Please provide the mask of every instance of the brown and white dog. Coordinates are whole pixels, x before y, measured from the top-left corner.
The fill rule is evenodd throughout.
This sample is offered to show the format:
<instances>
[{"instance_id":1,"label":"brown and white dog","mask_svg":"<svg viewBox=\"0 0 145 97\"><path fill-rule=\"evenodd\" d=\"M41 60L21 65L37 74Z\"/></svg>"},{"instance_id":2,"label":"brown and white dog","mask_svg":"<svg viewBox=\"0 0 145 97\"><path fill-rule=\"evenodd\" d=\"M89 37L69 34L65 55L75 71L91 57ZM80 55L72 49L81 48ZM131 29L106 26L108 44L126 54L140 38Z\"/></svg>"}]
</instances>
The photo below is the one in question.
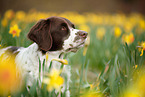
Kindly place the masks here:
<instances>
[{"instance_id":1,"label":"brown and white dog","mask_svg":"<svg viewBox=\"0 0 145 97\"><path fill-rule=\"evenodd\" d=\"M48 54L48 60L45 66L45 68L48 68L52 59L57 58L61 55L60 54L72 51L72 52L76 52L81 46L82 48L87 37L87 32L80 30L75 29L75 28L74 24L69 21L68 19L60 17L51 17L46 19L41 20L35 25L33 26L28 34L28 38L34 42L33 44L26 48L20 47L15 47L11 46L3 49L0 51L0 55L6 51L9 51L16 55L15 60L15 61L17 65L23 72L22 71L23 76L27 76L28 80L28 85L32 85L34 79L37 79L39 76L39 58L42 64L43 62L43 60L46 59L46 51ZM69 89L70 74L70 66L66 65L65 65L62 72L67 75L67 89ZM53 64L51 69L60 69L60 66L62 65L57 64ZM69 95L69 90L66 92L66 96L68 97Z\"/></svg>"}]
</instances>

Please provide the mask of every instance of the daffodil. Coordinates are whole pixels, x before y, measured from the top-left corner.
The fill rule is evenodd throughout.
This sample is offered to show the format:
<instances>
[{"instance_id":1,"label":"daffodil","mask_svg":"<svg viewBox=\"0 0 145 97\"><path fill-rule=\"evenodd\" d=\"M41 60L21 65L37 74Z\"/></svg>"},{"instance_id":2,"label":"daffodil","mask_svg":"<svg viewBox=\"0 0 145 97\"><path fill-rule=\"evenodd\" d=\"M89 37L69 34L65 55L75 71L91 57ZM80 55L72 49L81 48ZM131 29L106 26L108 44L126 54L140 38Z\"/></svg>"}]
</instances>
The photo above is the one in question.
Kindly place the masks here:
<instances>
[{"instance_id":1,"label":"daffodil","mask_svg":"<svg viewBox=\"0 0 145 97\"><path fill-rule=\"evenodd\" d=\"M65 59L52 59L52 61L57 61L65 65L69 64L67 63L69 62Z\"/></svg>"},{"instance_id":2,"label":"daffodil","mask_svg":"<svg viewBox=\"0 0 145 97\"><path fill-rule=\"evenodd\" d=\"M90 29L88 25L84 24L83 24L78 27L80 28L78 29L83 30L89 33L90 31Z\"/></svg>"},{"instance_id":3,"label":"daffodil","mask_svg":"<svg viewBox=\"0 0 145 97\"><path fill-rule=\"evenodd\" d=\"M46 54L46 62L48 59L48 51Z\"/></svg>"},{"instance_id":4,"label":"daffodil","mask_svg":"<svg viewBox=\"0 0 145 97\"><path fill-rule=\"evenodd\" d=\"M5 27L8 25L8 19L7 18L3 18L1 22L2 26Z\"/></svg>"},{"instance_id":5,"label":"daffodil","mask_svg":"<svg viewBox=\"0 0 145 97\"><path fill-rule=\"evenodd\" d=\"M141 48L141 52L140 56L144 56L143 55L144 50L142 49Z\"/></svg>"},{"instance_id":6,"label":"daffodil","mask_svg":"<svg viewBox=\"0 0 145 97\"><path fill-rule=\"evenodd\" d=\"M145 76L144 69L140 69L139 72L135 72L134 76L133 77L133 83L129 85L127 89L125 90L123 95L125 96L120 95L120 97L145 97Z\"/></svg>"},{"instance_id":7,"label":"daffodil","mask_svg":"<svg viewBox=\"0 0 145 97\"><path fill-rule=\"evenodd\" d=\"M24 19L26 15L24 11L18 11L17 13L16 11L16 16L15 16L17 20L24 20Z\"/></svg>"},{"instance_id":8,"label":"daffodil","mask_svg":"<svg viewBox=\"0 0 145 97\"><path fill-rule=\"evenodd\" d=\"M43 83L45 83L47 86L47 90L51 92L51 91L55 89L59 91L64 82L64 80L60 75L61 72L57 70L53 69L52 70L45 78L44 76Z\"/></svg>"},{"instance_id":9,"label":"daffodil","mask_svg":"<svg viewBox=\"0 0 145 97\"><path fill-rule=\"evenodd\" d=\"M13 35L14 38L15 36L18 37L20 36L21 28L20 30L17 24L13 25L15 26L10 27L9 33Z\"/></svg>"},{"instance_id":10,"label":"daffodil","mask_svg":"<svg viewBox=\"0 0 145 97\"><path fill-rule=\"evenodd\" d=\"M145 49L145 41L143 41L142 43L141 41L141 46L144 51Z\"/></svg>"},{"instance_id":11,"label":"daffodil","mask_svg":"<svg viewBox=\"0 0 145 97\"><path fill-rule=\"evenodd\" d=\"M97 39L102 40L106 32L105 28L103 27L101 27L97 29L96 34Z\"/></svg>"},{"instance_id":12,"label":"daffodil","mask_svg":"<svg viewBox=\"0 0 145 97\"><path fill-rule=\"evenodd\" d=\"M145 30L145 20L143 19L142 18L139 22L140 27Z\"/></svg>"},{"instance_id":13,"label":"daffodil","mask_svg":"<svg viewBox=\"0 0 145 97\"><path fill-rule=\"evenodd\" d=\"M132 91L131 92L127 92L123 94L125 95L121 97L142 97L140 95L135 93Z\"/></svg>"},{"instance_id":14,"label":"daffodil","mask_svg":"<svg viewBox=\"0 0 145 97\"><path fill-rule=\"evenodd\" d=\"M88 91L81 96L79 97L102 97L102 95L93 90L89 91Z\"/></svg>"},{"instance_id":15,"label":"daffodil","mask_svg":"<svg viewBox=\"0 0 145 97\"><path fill-rule=\"evenodd\" d=\"M13 20L10 22L10 26L13 26L17 24L19 22L15 20Z\"/></svg>"},{"instance_id":16,"label":"daffodil","mask_svg":"<svg viewBox=\"0 0 145 97\"><path fill-rule=\"evenodd\" d=\"M124 28L127 33L128 33L132 32L133 27L133 23L132 23L128 21L127 20L124 24Z\"/></svg>"},{"instance_id":17,"label":"daffodil","mask_svg":"<svg viewBox=\"0 0 145 97\"><path fill-rule=\"evenodd\" d=\"M128 45L134 42L134 38L135 40L133 33L129 33L131 34L126 34L122 36L123 41L125 44L125 41Z\"/></svg>"},{"instance_id":18,"label":"daffodil","mask_svg":"<svg viewBox=\"0 0 145 97\"><path fill-rule=\"evenodd\" d=\"M86 20L84 16L79 14L75 14L77 15L73 17L76 19L74 19L74 23L79 25L87 23L86 22Z\"/></svg>"},{"instance_id":19,"label":"daffodil","mask_svg":"<svg viewBox=\"0 0 145 97\"><path fill-rule=\"evenodd\" d=\"M141 94L141 92L145 95L144 91L145 89L145 74L140 74L138 77L138 78L135 85L136 87L140 92ZM143 69L142 73L144 71Z\"/></svg>"},{"instance_id":20,"label":"daffodil","mask_svg":"<svg viewBox=\"0 0 145 97\"><path fill-rule=\"evenodd\" d=\"M14 12L14 11L10 9L11 10L7 10L4 15L5 18L11 20L13 18L14 18L15 13Z\"/></svg>"},{"instance_id":21,"label":"daffodil","mask_svg":"<svg viewBox=\"0 0 145 97\"><path fill-rule=\"evenodd\" d=\"M21 80L19 79L21 79L19 70L20 69L16 68L15 60L14 56L13 56L8 53L5 53L1 55L0 58L0 96L2 95L6 95L10 93L14 93L18 92L19 89L20 91L20 85L21 87L20 82Z\"/></svg>"},{"instance_id":22,"label":"daffodil","mask_svg":"<svg viewBox=\"0 0 145 97\"><path fill-rule=\"evenodd\" d=\"M136 65L132 67L136 69L138 66L139 65Z\"/></svg>"},{"instance_id":23,"label":"daffodil","mask_svg":"<svg viewBox=\"0 0 145 97\"><path fill-rule=\"evenodd\" d=\"M93 84L90 84L90 89L93 89Z\"/></svg>"},{"instance_id":24,"label":"daffodil","mask_svg":"<svg viewBox=\"0 0 145 97\"><path fill-rule=\"evenodd\" d=\"M141 55L142 57L144 50L145 52L145 42L144 41L140 43L138 44L140 44L139 47L139 51L141 51L140 57Z\"/></svg>"},{"instance_id":25,"label":"daffodil","mask_svg":"<svg viewBox=\"0 0 145 97\"><path fill-rule=\"evenodd\" d=\"M118 37L116 38L120 37L120 36L122 32L120 28L121 27L115 27L114 29L114 33L115 37Z\"/></svg>"}]
</instances>

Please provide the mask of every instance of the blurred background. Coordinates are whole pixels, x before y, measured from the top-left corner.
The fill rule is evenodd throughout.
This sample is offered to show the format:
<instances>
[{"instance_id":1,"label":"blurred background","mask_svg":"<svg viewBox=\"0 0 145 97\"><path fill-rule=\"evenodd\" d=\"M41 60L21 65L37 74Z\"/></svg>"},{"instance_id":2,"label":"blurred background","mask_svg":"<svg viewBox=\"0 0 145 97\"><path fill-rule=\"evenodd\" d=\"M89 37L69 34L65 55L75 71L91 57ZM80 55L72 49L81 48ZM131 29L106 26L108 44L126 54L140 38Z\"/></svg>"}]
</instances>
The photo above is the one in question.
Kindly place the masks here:
<instances>
[{"instance_id":1,"label":"blurred background","mask_svg":"<svg viewBox=\"0 0 145 97\"><path fill-rule=\"evenodd\" d=\"M39 11L47 11L60 12L69 11L86 12L109 12L111 13L120 11L123 12L127 13L134 12L139 12L144 14L145 12L145 0L0 0L0 13L4 13L5 11L9 9L13 9L15 11L22 10L27 12L28 11L31 9L35 9Z\"/></svg>"},{"instance_id":2,"label":"blurred background","mask_svg":"<svg viewBox=\"0 0 145 97\"><path fill-rule=\"evenodd\" d=\"M27 34L33 25L41 19L45 19L51 16L57 16L64 17L68 19L75 24L76 28L88 32L88 39L86 42L84 47L80 49L77 53L71 53L67 54L67 59L72 68L72 77L71 75L72 82L70 85L71 97L135 97L145 97L145 40L145 0L0 0L0 48L11 46L17 46L28 47L32 42L27 38ZM45 93L43 92L32 92L32 94L28 91L25 95L31 95L31 97ZM0 84L5 87L5 85L1 83L2 78L0 78ZM86 96L89 92L91 93L91 96ZM8 67L7 64L4 64L6 68ZM97 96L99 94L104 95L102 96ZM10 96L13 97L21 97L19 96ZM45 97L44 95L39 97ZM124 94L125 96L121 96ZM1 88L0 93L1 95Z\"/></svg>"}]
</instances>

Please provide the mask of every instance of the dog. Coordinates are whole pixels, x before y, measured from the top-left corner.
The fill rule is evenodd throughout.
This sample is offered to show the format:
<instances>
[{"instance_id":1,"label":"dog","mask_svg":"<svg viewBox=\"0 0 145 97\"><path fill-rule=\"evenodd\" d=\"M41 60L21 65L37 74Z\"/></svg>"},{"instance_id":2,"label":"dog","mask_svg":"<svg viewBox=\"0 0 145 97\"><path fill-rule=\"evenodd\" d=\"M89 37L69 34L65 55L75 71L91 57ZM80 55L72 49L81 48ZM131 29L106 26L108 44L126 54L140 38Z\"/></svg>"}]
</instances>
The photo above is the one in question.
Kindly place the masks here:
<instances>
[{"instance_id":1,"label":"dog","mask_svg":"<svg viewBox=\"0 0 145 97\"><path fill-rule=\"evenodd\" d=\"M46 60L46 53L48 53L48 58L45 68L49 68L50 63L52 59L61 57L62 59L63 54L69 52L76 52L79 48L83 47L88 35L87 32L81 30L75 29L75 28L74 24L67 19L66 18L53 16L46 19L43 19L38 22L31 28L29 34L28 32L28 37L31 41L35 42L26 48L22 47L16 47L12 46L5 48L2 49L0 55L5 52L8 51L15 55L15 62L22 72L22 76L26 76L27 74L28 81L27 85L31 86L33 82L33 79L38 79L39 75L39 60L42 64L44 59ZM67 87L68 91L66 92L66 96L69 97L69 89L70 75L71 77L70 70L70 66L66 65L63 68L62 72L67 75ZM57 64L53 64L51 68L52 69L60 69L60 66L62 65Z\"/></svg>"}]
</instances>

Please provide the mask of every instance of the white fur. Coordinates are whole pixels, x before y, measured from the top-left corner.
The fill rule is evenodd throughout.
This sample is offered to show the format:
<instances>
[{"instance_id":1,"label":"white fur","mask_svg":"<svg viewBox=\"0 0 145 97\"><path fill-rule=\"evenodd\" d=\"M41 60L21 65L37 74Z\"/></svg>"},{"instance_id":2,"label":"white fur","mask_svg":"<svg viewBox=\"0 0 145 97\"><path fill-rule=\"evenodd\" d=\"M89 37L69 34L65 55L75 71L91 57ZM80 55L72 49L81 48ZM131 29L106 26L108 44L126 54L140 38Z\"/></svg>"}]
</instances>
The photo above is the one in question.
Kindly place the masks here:
<instances>
[{"instance_id":1,"label":"white fur","mask_svg":"<svg viewBox=\"0 0 145 97\"><path fill-rule=\"evenodd\" d=\"M71 32L69 37L67 37L69 38L64 41L63 49L66 50L69 48L71 48L70 44L73 44L74 46L77 45L77 44L73 42L76 36L76 34L79 30L71 28L70 31Z\"/></svg>"},{"instance_id":2,"label":"white fur","mask_svg":"<svg viewBox=\"0 0 145 97\"><path fill-rule=\"evenodd\" d=\"M78 50L78 48L79 48L83 46L83 44L82 45L79 44L83 43L85 40L80 39L74 42L74 40L77 35L78 32L81 30L75 29L74 28L70 28L70 36L68 37L69 38L65 40L63 45L63 51L66 51L68 48L78 47L76 50ZM72 44L70 45L70 44ZM72 46L71 46L72 45Z\"/></svg>"}]
</instances>

